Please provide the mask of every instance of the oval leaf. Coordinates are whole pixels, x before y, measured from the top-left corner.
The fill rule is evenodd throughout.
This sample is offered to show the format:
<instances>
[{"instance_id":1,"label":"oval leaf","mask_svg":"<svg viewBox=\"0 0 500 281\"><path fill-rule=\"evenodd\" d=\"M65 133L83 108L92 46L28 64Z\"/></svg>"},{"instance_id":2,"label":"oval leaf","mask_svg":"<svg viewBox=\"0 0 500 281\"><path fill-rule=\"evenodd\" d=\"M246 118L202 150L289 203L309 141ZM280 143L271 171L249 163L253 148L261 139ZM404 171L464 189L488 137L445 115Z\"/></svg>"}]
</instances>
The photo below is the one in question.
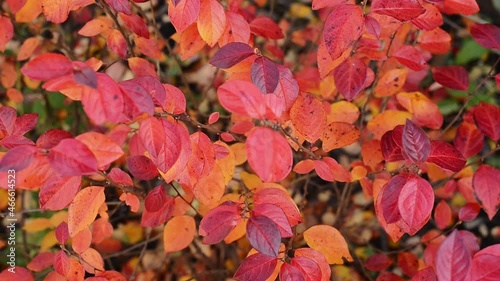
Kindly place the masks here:
<instances>
[{"instance_id":1,"label":"oval leaf","mask_svg":"<svg viewBox=\"0 0 500 281\"><path fill-rule=\"evenodd\" d=\"M281 239L279 230L275 223L269 218L265 216L252 216L248 221L246 228L247 237L251 245L258 251L264 254L271 256L277 257L280 245Z\"/></svg>"},{"instance_id":2,"label":"oval leaf","mask_svg":"<svg viewBox=\"0 0 500 281\"><path fill-rule=\"evenodd\" d=\"M341 5L333 9L326 20L323 32L323 37L328 51L332 60L339 58L345 50L346 51L361 35L363 30L364 22L363 12L360 6L352 5Z\"/></svg>"},{"instance_id":3,"label":"oval leaf","mask_svg":"<svg viewBox=\"0 0 500 281\"><path fill-rule=\"evenodd\" d=\"M467 71L464 67L458 66L444 66L442 67L434 67L432 70L434 80L442 85L451 89L460 90L467 90L469 86L469 75Z\"/></svg>"},{"instance_id":4,"label":"oval leaf","mask_svg":"<svg viewBox=\"0 0 500 281\"><path fill-rule=\"evenodd\" d=\"M278 84L280 76L279 70L276 64L272 61L266 57L263 56L256 58L251 67L251 78L253 83L259 88L261 92L265 94L274 92Z\"/></svg>"},{"instance_id":5,"label":"oval leaf","mask_svg":"<svg viewBox=\"0 0 500 281\"><path fill-rule=\"evenodd\" d=\"M359 59L349 57L347 59L334 69L333 74L336 86L339 91L348 101L352 101L361 91L365 87L365 83L367 78L367 68L366 64Z\"/></svg>"},{"instance_id":6,"label":"oval leaf","mask_svg":"<svg viewBox=\"0 0 500 281\"><path fill-rule=\"evenodd\" d=\"M310 247L318 251L324 255L326 259L329 264L343 264L345 259L348 261L353 261L352 257L349 252L348 246L344 238L340 232L332 226L324 225L315 225L305 231L303 235L306 242Z\"/></svg>"},{"instance_id":7,"label":"oval leaf","mask_svg":"<svg viewBox=\"0 0 500 281\"><path fill-rule=\"evenodd\" d=\"M68 229L70 237L74 236L83 230L90 226L96 217L101 206L105 201L104 187L100 186L89 186L79 191L76 195L73 200L68 209Z\"/></svg>"},{"instance_id":8,"label":"oval leaf","mask_svg":"<svg viewBox=\"0 0 500 281\"><path fill-rule=\"evenodd\" d=\"M402 148L403 156L414 163L418 165L426 161L429 156L431 148L431 144L430 140L424 131L419 127L409 120L407 119L405 124L403 128L402 137Z\"/></svg>"}]
</instances>

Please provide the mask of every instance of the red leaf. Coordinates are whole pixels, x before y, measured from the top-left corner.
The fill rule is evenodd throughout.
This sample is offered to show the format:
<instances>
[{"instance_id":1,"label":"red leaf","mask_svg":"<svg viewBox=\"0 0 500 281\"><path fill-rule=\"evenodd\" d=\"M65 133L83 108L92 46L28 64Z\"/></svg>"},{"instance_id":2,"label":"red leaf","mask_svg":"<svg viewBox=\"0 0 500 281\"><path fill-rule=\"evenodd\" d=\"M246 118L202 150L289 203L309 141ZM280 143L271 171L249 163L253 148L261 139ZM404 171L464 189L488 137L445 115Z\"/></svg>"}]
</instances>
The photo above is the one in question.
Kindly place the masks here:
<instances>
[{"instance_id":1,"label":"red leaf","mask_svg":"<svg viewBox=\"0 0 500 281\"><path fill-rule=\"evenodd\" d=\"M386 254L378 253L370 256L364 263L364 265L368 270L373 271L382 271L388 268L392 263L392 261L388 258Z\"/></svg>"},{"instance_id":2,"label":"red leaf","mask_svg":"<svg viewBox=\"0 0 500 281\"><path fill-rule=\"evenodd\" d=\"M477 126L484 134L492 139L496 142L500 139L500 107L494 105L489 103L482 102L474 108L473 113L474 119Z\"/></svg>"},{"instance_id":3,"label":"red leaf","mask_svg":"<svg viewBox=\"0 0 500 281\"><path fill-rule=\"evenodd\" d=\"M168 195L165 195L166 197L165 203L163 205L160 209L154 212L150 212L145 208L142 215L141 220L141 227L155 227L168 221L172 216L174 210L175 202L174 198Z\"/></svg>"},{"instance_id":4,"label":"red leaf","mask_svg":"<svg viewBox=\"0 0 500 281\"><path fill-rule=\"evenodd\" d=\"M467 280L476 281L493 281L498 280L498 276L500 275L500 267L497 266L500 262L500 244L496 244L487 247L476 253L473 257L469 273Z\"/></svg>"},{"instance_id":5,"label":"red leaf","mask_svg":"<svg viewBox=\"0 0 500 281\"><path fill-rule=\"evenodd\" d=\"M412 281L437 281L437 277L432 267L427 267L427 268L417 271L416 276L415 274L411 280Z\"/></svg>"},{"instance_id":6,"label":"red leaf","mask_svg":"<svg viewBox=\"0 0 500 281\"><path fill-rule=\"evenodd\" d=\"M277 257L281 241L280 233L278 228L274 222L269 218L265 216L252 216L248 221L246 228L247 237L250 243L255 249L261 253L271 256Z\"/></svg>"},{"instance_id":7,"label":"red leaf","mask_svg":"<svg viewBox=\"0 0 500 281\"><path fill-rule=\"evenodd\" d=\"M190 136L191 144L192 151L191 156L187 164L187 171L193 182L198 182L202 178L206 176L211 172L214 167L215 163L215 152L214 147L211 142L209 137L205 134L201 132L196 132Z\"/></svg>"},{"instance_id":8,"label":"red leaf","mask_svg":"<svg viewBox=\"0 0 500 281\"><path fill-rule=\"evenodd\" d=\"M34 142L27 138L23 136L17 135L10 135L1 140L0 141L0 145L7 149L12 149L19 146L35 146Z\"/></svg>"},{"instance_id":9,"label":"red leaf","mask_svg":"<svg viewBox=\"0 0 500 281\"><path fill-rule=\"evenodd\" d=\"M421 32L417 40L420 48L429 52L432 54L444 54L448 52L451 48L451 36L445 31L438 27L432 30Z\"/></svg>"},{"instance_id":10,"label":"red leaf","mask_svg":"<svg viewBox=\"0 0 500 281\"><path fill-rule=\"evenodd\" d=\"M267 17L263 16L259 16L254 19L250 22L250 28L251 32L259 36L263 37L267 39L279 39L284 38L283 32L282 31L280 27L271 19Z\"/></svg>"},{"instance_id":11,"label":"red leaf","mask_svg":"<svg viewBox=\"0 0 500 281\"><path fill-rule=\"evenodd\" d=\"M0 17L0 51L3 52L5 51L5 47L7 44L12 38L14 34L14 28L12 22L9 17L1 16ZM16 12L11 11L14 13Z\"/></svg>"},{"instance_id":12,"label":"red leaf","mask_svg":"<svg viewBox=\"0 0 500 281\"><path fill-rule=\"evenodd\" d=\"M334 60L340 57L344 51L348 49L362 34L364 22L363 12L360 6L353 5L339 5L329 15L325 23L323 32L323 36L327 49L330 54L332 59Z\"/></svg>"},{"instance_id":13,"label":"red leaf","mask_svg":"<svg viewBox=\"0 0 500 281\"><path fill-rule=\"evenodd\" d=\"M288 281L306 281L306 280L301 270L300 270L296 267L290 264L286 263L284 263L281 267L279 275L279 280Z\"/></svg>"},{"instance_id":14,"label":"red leaf","mask_svg":"<svg viewBox=\"0 0 500 281\"><path fill-rule=\"evenodd\" d=\"M273 223L278 227L281 237L285 238L292 237L293 233L287 218L283 210L279 207L273 204L260 204L255 206L252 212L252 216L264 216L272 220Z\"/></svg>"},{"instance_id":15,"label":"red leaf","mask_svg":"<svg viewBox=\"0 0 500 281\"><path fill-rule=\"evenodd\" d=\"M471 255L458 230L454 230L442 243L437 251L436 260L437 276L439 281L461 281L466 280L467 275L471 262Z\"/></svg>"},{"instance_id":16,"label":"red leaf","mask_svg":"<svg viewBox=\"0 0 500 281\"><path fill-rule=\"evenodd\" d=\"M454 172L458 172L466 165L466 160L458 150L450 144L446 142L442 141L433 140L431 143L431 151L427 160L427 161L435 164L444 169L448 169Z\"/></svg>"},{"instance_id":17,"label":"red leaf","mask_svg":"<svg viewBox=\"0 0 500 281\"><path fill-rule=\"evenodd\" d=\"M208 119L208 122L206 122L210 125L213 125L215 123L219 120L220 114L219 112L214 112L212 113L211 113Z\"/></svg>"},{"instance_id":18,"label":"red leaf","mask_svg":"<svg viewBox=\"0 0 500 281\"><path fill-rule=\"evenodd\" d=\"M57 145L61 140L68 138L72 138L72 137L71 133L62 130L56 129L50 129L44 133L37 139L36 146L40 148L46 149L50 149Z\"/></svg>"},{"instance_id":19,"label":"red leaf","mask_svg":"<svg viewBox=\"0 0 500 281\"><path fill-rule=\"evenodd\" d=\"M400 220L401 216L398 204L401 191L404 186L410 179L412 176L406 173L402 173L397 175L384 185L380 191L379 196L383 199L381 200L382 206L382 210L383 216L387 223L394 223Z\"/></svg>"},{"instance_id":20,"label":"red leaf","mask_svg":"<svg viewBox=\"0 0 500 281\"><path fill-rule=\"evenodd\" d=\"M400 63L409 68L415 71L419 71L425 68L427 64L420 50L412 46L408 45L405 45L399 49L391 55L396 58Z\"/></svg>"},{"instance_id":21,"label":"red leaf","mask_svg":"<svg viewBox=\"0 0 500 281\"><path fill-rule=\"evenodd\" d=\"M263 100L262 94L256 86L250 82L237 80L230 80L218 88L217 92L220 104L226 109L231 112L250 117L260 119L266 115L267 108Z\"/></svg>"},{"instance_id":22,"label":"red leaf","mask_svg":"<svg viewBox=\"0 0 500 281\"><path fill-rule=\"evenodd\" d=\"M72 201L80 189L81 185L81 176L72 176L66 177L52 176L42 187L39 194L39 198L40 208L43 210L61 210L67 207Z\"/></svg>"},{"instance_id":23,"label":"red leaf","mask_svg":"<svg viewBox=\"0 0 500 281\"><path fill-rule=\"evenodd\" d=\"M144 203L145 205L145 209L149 212L155 212L159 210L167 203L168 199L167 195L163 186L159 185L149 192L145 199Z\"/></svg>"},{"instance_id":24,"label":"red leaf","mask_svg":"<svg viewBox=\"0 0 500 281\"><path fill-rule=\"evenodd\" d=\"M417 273L419 265L419 263L418 259L413 253L409 252L400 252L397 257L398 265L402 270L405 275L412 277Z\"/></svg>"},{"instance_id":25,"label":"red leaf","mask_svg":"<svg viewBox=\"0 0 500 281\"><path fill-rule=\"evenodd\" d=\"M437 205L434 211L434 219L438 228L442 229L443 230L449 226L447 225L450 225L452 218L452 211L449 205L443 200L441 200Z\"/></svg>"},{"instance_id":26,"label":"red leaf","mask_svg":"<svg viewBox=\"0 0 500 281\"><path fill-rule=\"evenodd\" d=\"M266 188L261 190L254 194L254 203L256 209L259 205L268 204L273 204L281 208L285 214L288 220L290 226L294 226L302 222L301 214L300 213L292 198L284 191L280 189L274 188Z\"/></svg>"},{"instance_id":27,"label":"red leaf","mask_svg":"<svg viewBox=\"0 0 500 281\"><path fill-rule=\"evenodd\" d=\"M294 256L295 257L305 257L310 259L314 261L319 267L321 271L321 279L313 279L315 280L322 281L326 281L330 280L331 274L331 269L324 255L317 251L317 250L310 248L298 248L300 249L295 249ZM308 277L308 274L305 274L306 278Z\"/></svg>"},{"instance_id":28,"label":"red leaf","mask_svg":"<svg viewBox=\"0 0 500 281\"><path fill-rule=\"evenodd\" d=\"M123 13L119 13L120 18L128 29L134 33L138 35L147 39L149 39L150 35L149 32L148 27L143 18L138 15L133 13L128 15Z\"/></svg>"},{"instance_id":29,"label":"red leaf","mask_svg":"<svg viewBox=\"0 0 500 281\"><path fill-rule=\"evenodd\" d=\"M458 66L444 66L442 67L434 67L432 70L434 80L442 85L451 89L460 90L467 90L469 86L469 75L467 71L464 67Z\"/></svg>"},{"instance_id":30,"label":"red leaf","mask_svg":"<svg viewBox=\"0 0 500 281\"><path fill-rule=\"evenodd\" d=\"M229 68L233 66L247 58L255 54L252 48L247 44L239 42L233 42L225 45L215 53L215 55L210 59L209 63L216 67L224 69Z\"/></svg>"},{"instance_id":31,"label":"red leaf","mask_svg":"<svg viewBox=\"0 0 500 281\"><path fill-rule=\"evenodd\" d=\"M208 212L202 219L200 223L199 230L199 235L204 236L203 241L204 244L209 244L209 245L218 243L224 239L236 226L241 220L240 212L240 208L238 203L230 201L227 201L213 209Z\"/></svg>"},{"instance_id":32,"label":"red leaf","mask_svg":"<svg viewBox=\"0 0 500 281\"><path fill-rule=\"evenodd\" d=\"M385 161L400 161L405 159L402 152L402 137L404 125L398 125L392 130L387 132L382 136L381 141L381 148Z\"/></svg>"},{"instance_id":33,"label":"red leaf","mask_svg":"<svg viewBox=\"0 0 500 281\"><path fill-rule=\"evenodd\" d=\"M166 95L166 90L164 86L159 80L157 77L151 76L143 76L132 79L127 81L133 81L139 83L152 97L156 106L164 106L162 105L166 104L167 99Z\"/></svg>"},{"instance_id":34,"label":"red leaf","mask_svg":"<svg viewBox=\"0 0 500 281\"><path fill-rule=\"evenodd\" d=\"M489 219L492 220L498 210L498 206L500 202L500 187L499 183L500 175L500 170L488 165L484 164L478 168L473 177L472 185L477 196L481 202L483 207L488 215Z\"/></svg>"},{"instance_id":35,"label":"red leaf","mask_svg":"<svg viewBox=\"0 0 500 281\"><path fill-rule=\"evenodd\" d=\"M183 31L193 23L195 22L199 15L200 9L200 0L179 0L177 5L168 5L168 14L172 23L179 34Z\"/></svg>"},{"instance_id":36,"label":"red leaf","mask_svg":"<svg viewBox=\"0 0 500 281\"><path fill-rule=\"evenodd\" d=\"M37 153L37 147L30 145L21 145L15 147L11 149L1 158L0 163L0 172L6 172L10 170L20 171L24 169L30 165L34 158L36 151Z\"/></svg>"},{"instance_id":37,"label":"red leaf","mask_svg":"<svg viewBox=\"0 0 500 281\"><path fill-rule=\"evenodd\" d=\"M295 256L295 257L291 259L291 265L299 269L304 277L305 277L305 281L317 281L322 280L322 274L321 270L319 266L315 261L310 258L302 256Z\"/></svg>"},{"instance_id":38,"label":"red leaf","mask_svg":"<svg viewBox=\"0 0 500 281\"><path fill-rule=\"evenodd\" d=\"M478 154L482 149L484 145L484 135L478 129L474 124L467 122L462 122L458 127L456 135L454 141L454 146L462 153L465 158L469 158Z\"/></svg>"},{"instance_id":39,"label":"red leaf","mask_svg":"<svg viewBox=\"0 0 500 281\"><path fill-rule=\"evenodd\" d=\"M65 244L66 242L69 238L69 234L68 227L67 223L63 221L57 226L55 230L55 234L56 238L60 245L61 244Z\"/></svg>"},{"instance_id":40,"label":"red leaf","mask_svg":"<svg viewBox=\"0 0 500 281\"><path fill-rule=\"evenodd\" d=\"M417 0L373 0L371 6L371 11L379 14L391 16L400 21L407 21L416 18L420 15L426 11L420 4Z\"/></svg>"},{"instance_id":41,"label":"red leaf","mask_svg":"<svg viewBox=\"0 0 500 281\"><path fill-rule=\"evenodd\" d=\"M407 119L403 129L402 138L402 142L403 156L407 159L418 165L419 165L425 162L429 156L431 148L431 141L423 130L412 122Z\"/></svg>"},{"instance_id":42,"label":"red leaf","mask_svg":"<svg viewBox=\"0 0 500 281\"><path fill-rule=\"evenodd\" d=\"M261 56L261 57L256 58L251 67L251 75L252 81L259 89L263 94L269 93L273 93L277 87L280 75L277 65L272 61L266 57Z\"/></svg>"},{"instance_id":43,"label":"red leaf","mask_svg":"<svg viewBox=\"0 0 500 281\"><path fill-rule=\"evenodd\" d=\"M350 173L341 165L337 161L330 157L323 157L322 160L314 160L315 165L315 169L319 177L323 180L333 182L333 181L350 182L351 178L350 177Z\"/></svg>"},{"instance_id":44,"label":"red leaf","mask_svg":"<svg viewBox=\"0 0 500 281\"><path fill-rule=\"evenodd\" d=\"M365 86L365 82L367 78L367 66L360 59L354 58L349 57L337 67L334 69L333 73L335 84L340 92L348 101L352 101L360 92Z\"/></svg>"},{"instance_id":45,"label":"red leaf","mask_svg":"<svg viewBox=\"0 0 500 281\"><path fill-rule=\"evenodd\" d=\"M480 209L480 205L476 203L468 203L461 208L460 207L459 215L458 213L459 220L464 221L469 221L473 220L478 216Z\"/></svg>"},{"instance_id":46,"label":"red leaf","mask_svg":"<svg viewBox=\"0 0 500 281\"><path fill-rule=\"evenodd\" d=\"M154 114L154 104L152 96L137 82L132 80L124 81L118 83L119 87L121 88L124 100L124 115L131 121L145 113L151 116Z\"/></svg>"},{"instance_id":47,"label":"red leaf","mask_svg":"<svg viewBox=\"0 0 500 281\"><path fill-rule=\"evenodd\" d=\"M121 12L125 14L130 15L131 13L130 5L128 1L126 0L105 0L105 1L111 8L117 12Z\"/></svg>"},{"instance_id":48,"label":"red leaf","mask_svg":"<svg viewBox=\"0 0 500 281\"><path fill-rule=\"evenodd\" d=\"M39 56L25 64L21 69L21 73L29 78L38 80L45 81L63 76L72 73L73 69L73 65L71 61L65 56L60 54L52 53L46 53Z\"/></svg>"},{"instance_id":49,"label":"red leaf","mask_svg":"<svg viewBox=\"0 0 500 281\"><path fill-rule=\"evenodd\" d=\"M75 139L63 139L54 147L49 152L48 159L52 168L62 176L71 176L88 175L97 172L98 168L98 163L92 151L84 144L82 142Z\"/></svg>"},{"instance_id":50,"label":"red leaf","mask_svg":"<svg viewBox=\"0 0 500 281\"><path fill-rule=\"evenodd\" d=\"M420 29L425 30L432 30L436 28L437 28L443 24L443 17L441 13L436 7L435 5L429 3L423 2L423 7L425 8L425 12L416 18L412 20L412 23Z\"/></svg>"},{"instance_id":51,"label":"red leaf","mask_svg":"<svg viewBox=\"0 0 500 281\"><path fill-rule=\"evenodd\" d=\"M354 4L354 1L352 0L313 0L312 3L312 9L314 10L318 10L323 8L332 7L333 7L344 4Z\"/></svg>"},{"instance_id":52,"label":"red leaf","mask_svg":"<svg viewBox=\"0 0 500 281\"><path fill-rule=\"evenodd\" d=\"M28 263L27 268L31 270L31 271L38 272L42 271L50 266L52 266L54 262L55 257L56 253L47 252L43 252L38 254Z\"/></svg>"},{"instance_id":53,"label":"red leaf","mask_svg":"<svg viewBox=\"0 0 500 281\"><path fill-rule=\"evenodd\" d=\"M259 253L258 253L245 258L233 276L235 280L242 281L246 281L265 280L270 277L277 265L278 259L274 257Z\"/></svg>"},{"instance_id":54,"label":"red leaf","mask_svg":"<svg viewBox=\"0 0 500 281\"><path fill-rule=\"evenodd\" d=\"M139 131L139 136L143 145L150 155L152 161L161 172L165 173L172 168L181 155L182 147L182 139L175 125L171 122L165 119L159 119L151 117L142 122Z\"/></svg>"},{"instance_id":55,"label":"red leaf","mask_svg":"<svg viewBox=\"0 0 500 281\"><path fill-rule=\"evenodd\" d=\"M269 128L255 128L249 135L246 142L247 154L249 165L264 182L275 182L283 180L290 173L293 163L293 153L287 141L280 133L276 132Z\"/></svg>"},{"instance_id":56,"label":"red leaf","mask_svg":"<svg viewBox=\"0 0 500 281\"><path fill-rule=\"evenodd\" d=\"M103 73L97 73L98 88L94 89L86 87L82 88L82 96L81 100L85 111L91 120L99 125L105 122L120 123L123 119L124 100L122 92L115 81L109 76Z\"/></svg>"}]
</instances>

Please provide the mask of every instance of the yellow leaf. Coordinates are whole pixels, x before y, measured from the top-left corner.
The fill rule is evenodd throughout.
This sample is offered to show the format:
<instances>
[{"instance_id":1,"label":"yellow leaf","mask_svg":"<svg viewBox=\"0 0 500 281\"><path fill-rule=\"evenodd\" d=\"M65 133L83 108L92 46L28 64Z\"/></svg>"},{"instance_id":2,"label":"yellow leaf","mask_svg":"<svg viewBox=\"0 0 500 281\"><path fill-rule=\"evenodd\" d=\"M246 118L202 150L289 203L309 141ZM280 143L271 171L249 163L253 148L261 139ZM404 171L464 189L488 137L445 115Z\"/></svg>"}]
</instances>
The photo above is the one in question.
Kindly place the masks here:
<instances>
[{"instance_id":1,"label":"yellow leaf","mask_svg":"<svg viewBox=\"0 0 500 281\"><path fill-rule=\"evenodd\" d=\"M55 245L59 244L58 243L58 242L55 235L55 230L52 230L46 234L42 240L41 245L39 252L44 252L46 251Z\"/></svg>"},{"instance_id":2,"label":"yellow leaf","mask_svg":"<svg viewBox=\"0 0 500 281\"><path fill-rule=\"evenodd\" d=\"M60 211L56 213L50 218L50 223L53 228L56 228L61 223L65 221L67 221L68 215L67 211Z\"/></svg>"},{"instance_id":3,"label":"yellow leaf","mask_svg":"<svg viewBox=\"0 0 500 281\"><path fill-rule=\"evenodd\" d=\"M38 218L30 220L23 226L23 230L24 230L29 233L41 231L46 229L51 228L51 224L49 219L45 218Z\"/></svg>"},{"instance_id":4,"label":"yellow leaf","mask_svg":"<svg viewBox=\"0 0 500 281\"><path fill-rule=\"evenodd\" d=\"M343 264L344 262L343 257L348 261L354 261L349 251L348 246L344 238L338 230L331 226L325 225L315 225L304 232L304 238L307 244L312 248L318 251L324 255L326 259L329 264Z\"/></svg>"},{"instance_id":5,"label":"yellow leaf","mask_svg":"<svg viewBox=\"0 0 500 281\"><path fill-rule=\"evenodd\" d=\"M246 172L241 172L240 175L242 181L248 189L252 189L262 184L262 181L257 175L248 173Z\"/></svg>"},{"instance_id":6,"label":"yellow leaf","mask_svg":"<svg viewBox=\"0 0 500 281\"><path fill-rule=\"evenodd\" d=\"M220 3L216 0L201 0L200 3L201 4L200 11L197 23L198 30L200 35L207 44L211 46L215 45L224 31L226 27L226 17L224 9Z\"/></svg>"},{"instance_id":7,"label":"yellow leaf","mask_svg":"<svg viewBox=\"0 0 500 281\"><path fill-rule=\"evenodd\" d=\"M83 264L85 268L85 270L89 272L90 273L95 273L95 270L103 271L104 269L104 262L102 257L101 254L94 249L92 248L88 248L87 250L80 254L81 258L85 261Z\"/></svg>"},{"instance_id":8,"label":"yellow leaf","mask_svg":"<svg viewBox=\"0 0 500 281\"><path fill-rule=\"evenodd\" d=\"M246 162L247 161L246 148L244 143L236 143L230 146L230 148L235 156L235 165L237 166L242 164Z\"/></svg>"},{"instance_id":9,"label":"yellow leaf","mask_svg":"<svg viewBox=\"0 0 500 281\"><path fill-rule=\"evenodd\" d=\"M183 215L175 217L168 221L164 228L163 238L164 246L164 250L166 253L175 252L179 251L187 247L193 240L196 229L194 218L190 216Z\"/></svg>"}]
</instances>

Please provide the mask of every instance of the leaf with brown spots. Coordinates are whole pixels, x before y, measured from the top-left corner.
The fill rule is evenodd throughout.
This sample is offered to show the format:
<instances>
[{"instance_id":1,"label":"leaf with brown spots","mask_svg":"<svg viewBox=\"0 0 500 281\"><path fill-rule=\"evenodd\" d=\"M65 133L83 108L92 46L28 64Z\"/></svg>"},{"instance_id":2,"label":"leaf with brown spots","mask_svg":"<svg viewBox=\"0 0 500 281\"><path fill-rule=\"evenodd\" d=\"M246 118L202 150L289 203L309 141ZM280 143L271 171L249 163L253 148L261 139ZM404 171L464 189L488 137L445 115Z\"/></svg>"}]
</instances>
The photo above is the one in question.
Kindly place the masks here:
<instances>
[{"instance_id":1,"label":"leaf with brown spots","mask_svg":"<svg viewBox=\"0 0 500 281\"><path fill-rule=\"evenodd\" d=\"M360 133L359 129L355 125L343 122L333 122L328 125L323 133L322 140L323 141L322 148L326 152L349 145L355 142L359 139Z\"/></svg>"}]
</instances>

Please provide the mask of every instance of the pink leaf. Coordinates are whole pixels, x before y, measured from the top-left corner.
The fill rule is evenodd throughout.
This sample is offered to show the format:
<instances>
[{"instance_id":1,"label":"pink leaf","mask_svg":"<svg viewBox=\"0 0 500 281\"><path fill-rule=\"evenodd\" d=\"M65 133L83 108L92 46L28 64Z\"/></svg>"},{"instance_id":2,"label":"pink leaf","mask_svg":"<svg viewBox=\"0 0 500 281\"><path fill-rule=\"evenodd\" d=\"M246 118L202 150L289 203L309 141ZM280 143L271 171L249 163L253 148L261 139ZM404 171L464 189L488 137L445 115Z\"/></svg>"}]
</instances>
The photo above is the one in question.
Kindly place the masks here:
<instances>
[{"instance_id":1,"label":"pink leaf","mask_svg":"<svg viewBox=\"0 0 500 281\"><path fill-rule=\"evenodd\" d=\"M225 69L233 66L247 58L255 54L253 49L247 44L239 42L233 42L225 45L215 53L215 55L210 59L209 63L219 68Z\"/></svg>"},{"instance_id":2,"label":"pink leaf","mask_svg":"<svg viewBox=\"0 0 500 281\"><path fill-rule=\"evenodd\" d=\"M458 90L467 90L469 86L469 75L467 71L464 67L458 66L445 66L441 67L433 67L432 71L435 81L448 88Z\"/></svg>"},{"instance_id":3,"label":"pink leaf","mask_svg":"<svg viewBox=\"0 0 500 281\"><path fill-rule=\"evenodd\" d=\"M472 25L470 29L471 34L474 39L482 46L488 49L500 49L500 27L496 26L492 24L479 24L475 23L477 24Z\"/></svg>"},{"instance_id":4,"label":"pink leaf","mask_svg":"<svg viewBox=\"0 0 500 281\"><path fill-rule=\"evenodd\" d=\"M42 187L39 194L39 198L40 208L44 210L61 210L67 207L72 201L80 189L81 185L81 176L67 176L69 177L52 176Z\"/></svg>"},{"instance_id":5,"label":"pink leaf","mask_svg":"<svg viewBox=\"0 0 500 281\"><path fill-rule=\"evenodd\" d=\"M373 0L371 6L371 11L378 14L387 15L392 17L400 21L406 21L414 19L426 11L420 4L417 0Z\"/></svg>"},{"instance_id":6,"label":"pink leaf","mask_svg":"<svg viewBox=\"0 0 500 281\"><path fill-rule=\"evenodd\" d=\"M217 92L220 103L228 111L250 117L259 119L265 117L268 108L264 102L262 94L256 86L250 82L237 80L230 80L218 88Z\"/></svg>"},{"instance_id":7,"label":"pink leaf","mask_svg":"<svg viewBox=\"0 0 500 281\"><path fill-rule=\"evenodd\" d=\"M263 181L268 182L275 182L283 180L290 173L293 163L293 156L292 151L286 139L279 133L268 128L255 128L249 135L246 142L248 161L250 166Z\"/></svg>"},{"instance_id":8,"label":"pink leaf","mask_svg":"<svg viewBox=\"0 0 500 281\"><path fill-rule=\"evenodd\" d=\"M271 256L277 257L280 245L281 239L279 230L275 223L269 218L265 216L252 216L248 221L246 228L247 237L251 245L258 251L264 254Z\"/></svg>"},{"instance_id":9,"label":"pink leaf","mask_svg":"<svg viewBox=\"0 0 500 281\"><path fill-rule=\"evenodd\" d=\"M454 230L442 243L437 252L436 259L437 276L439 281L461 281L466 280L467 275L471 262L471 254L464 242L460 234L457 230Z\"/></svg>"},{"instance_id":10,"label":"pink leaf","mask_svg":"<svg viewBox=\"0 0 500 281\"><path fill-rule=\"evenodd\" d=\"M300 270L302 274L305 278L305 281L317 281L322 280L322 273L320 268L318 264L313 260L307 257L301 256L295 256L295 257L291 259L291 265Z\"/></svg>"},{"instance_id":11,"label":"pink leaf","mask_svg":"<svg viewBox=\"0 0 500 281\"><path fill-rule=\"evenodd\" d=\"M21 73L29 78L38 80L45 81L63 76L72 73L73 69L73 65L71 61L65 56L60 54L52 53L46 53L39 56L25 64L21 69Z\"/></svg>"},{"instance_id":12,"label":"pink leaf","mask_svg":"<svg viewBox=\"0 0 500 281\"><path fill-rule=\"evenodd\" d=\"M366 17L365 15L365 27L369 33L373 35L378 38L380 37L381 31L381 27L379 23L376 19L371 16L367 15Z\"/></svg>"},{"instance_id":13,"label":"pink leaf","mask_svg":"<svg viewBox=\"0 0 500 281\"><path fill-rule=\"evenodd\" d=\"M406 173L402 173L397 175L384 185L381 190L379 195L382 199L382 208L383 216L387 223L394 223L400 220L401 216L399 208L399 200L402 188L404 187L407 182L411 179L411 175Z\"/></svg>"},{"instance_id":14,"label":"pink leaf","mask_svg":"<svg viewBox=\"0 0 500 281\"><path fill-rule=\"evenodd\" d=\"M477 196L481 202L483 207L488 215L489 219L492 220L498 210L498 206L500 202L500 187L499 183L500 177L500 170L488 165L484 164L478 168L473 177L472 185Z\"/></svg>"},{"instance_id":15,"label":"pink leaf","mask_svg":"<svg viewBox=\"0 0 500 281\"><path fill-rule=\"evenodd\" d=\"M168 5L168 14L171 21L178 33L180 33L190 26L191 24L195 22L199 15L201 6L200 4L200 0L179 0L176 5Z\"/></svg>"},{"instance_id":16,"label":"pink leaf","mask_svg":"<svg viewBox=\"0 0 500 281\"><path fill-rule=\"evenodd\" d=\"M476 253L473 258L469 273L468 280L475 281L493 281L498 280L500 273L500 268L498 265L500 262L500 244L496 244L487 247Z\"/></svg>"},{"instance_id":17,"label":"pink leaf","mask_svg":"<svg viewBox=\"0 0 500 281\"><path fill-rule=\"evenodd\" d=\"M0 172L6 172L10 170L20 171L24 169L30 165L34 158L37 148L31 145L21 145L15 147L11 149L1 158L0 163Z\"/></svg>"},{"instance_id":18,"label":"pink leaf","mask_svg":"<svg viewBox=\"0 0 500 281\"><path fill-rule=\"evenodd\" d=\"M87 66L88 67L79 68L75 68L73 71L73 76L75 80L76 83L96 89L97 89L97 76L95 71L91 68Z\"/></svg>"},{"instance_id":19,"label":"pink leaf","mask_svg":"<svg viewBox=\"0 0 500 281\"><path fill-rule=\"evenodd\" d=\"M253 63L251 67L251 75L252 81L259 89L263 94L269 93L273 93L277 86L279 81L280 75L277 65L272 61L266 57L261 56L256 59Z\"/></svg>"},{"instance_id":20,"label":"pink leaf","mask_svg":"<svg viewBox=\"0 0 500 281\"><path fill-rule=\"evenodd\" d=\"M459 220L465 221L469 221L473 220L478 216L480 209L480 205L476 203L468 203L461 208L460 207L459 215L458 213Z\"/></svg>"},{"instance_id":21,"label":"pink leaf","mask_svg":"<svg viewBox=\"0 0 500 281\"><path fill-rule=\"evenodd\" d=\"M429 156L431 148L431 141L423 130L412 122L407 119L404 128L403 127L402 140L403 156L414 163L418 165L425 162Z\"/></svg>"},{"instance_id":22,"label":"pink leaf","mask_svg":"<svg viewBox=\"0 0 500 281\"><path fill-rule=\"evenodd\" d=\"M152 97L147 90L138 83L132 80L123 81L118 84L122 91L124 100L124 114L129 120L133 120L145 113L149 114L151 117L154 113L154 103Z\"/></svg>"},{"instance_id":23,"label":"pink leaf","mask_svg":"<svg viewBox=\"0 0 500 281\"><path fill-rule=\"evenodd\" d=\"M296 267L290 264L286 263L284 263L281 267L279 275L279 279L281 280L292 281L306 281L304 275L301 270L300 270Z\"/></svg>"},{"instance_id":24,"label":"pink leaf","mask_svg":"<svg viewBox=\"0 0 500 281\"><path fill-rule=\"evenodd\" d=\"M347 58L344 62L334 69L333 74L335 81L335 83L340 93L349 101L353 100L360 92L364 88L367 77L367 68L366 64L359 59L355 58Z\"/></svg>"}]
</instances>

